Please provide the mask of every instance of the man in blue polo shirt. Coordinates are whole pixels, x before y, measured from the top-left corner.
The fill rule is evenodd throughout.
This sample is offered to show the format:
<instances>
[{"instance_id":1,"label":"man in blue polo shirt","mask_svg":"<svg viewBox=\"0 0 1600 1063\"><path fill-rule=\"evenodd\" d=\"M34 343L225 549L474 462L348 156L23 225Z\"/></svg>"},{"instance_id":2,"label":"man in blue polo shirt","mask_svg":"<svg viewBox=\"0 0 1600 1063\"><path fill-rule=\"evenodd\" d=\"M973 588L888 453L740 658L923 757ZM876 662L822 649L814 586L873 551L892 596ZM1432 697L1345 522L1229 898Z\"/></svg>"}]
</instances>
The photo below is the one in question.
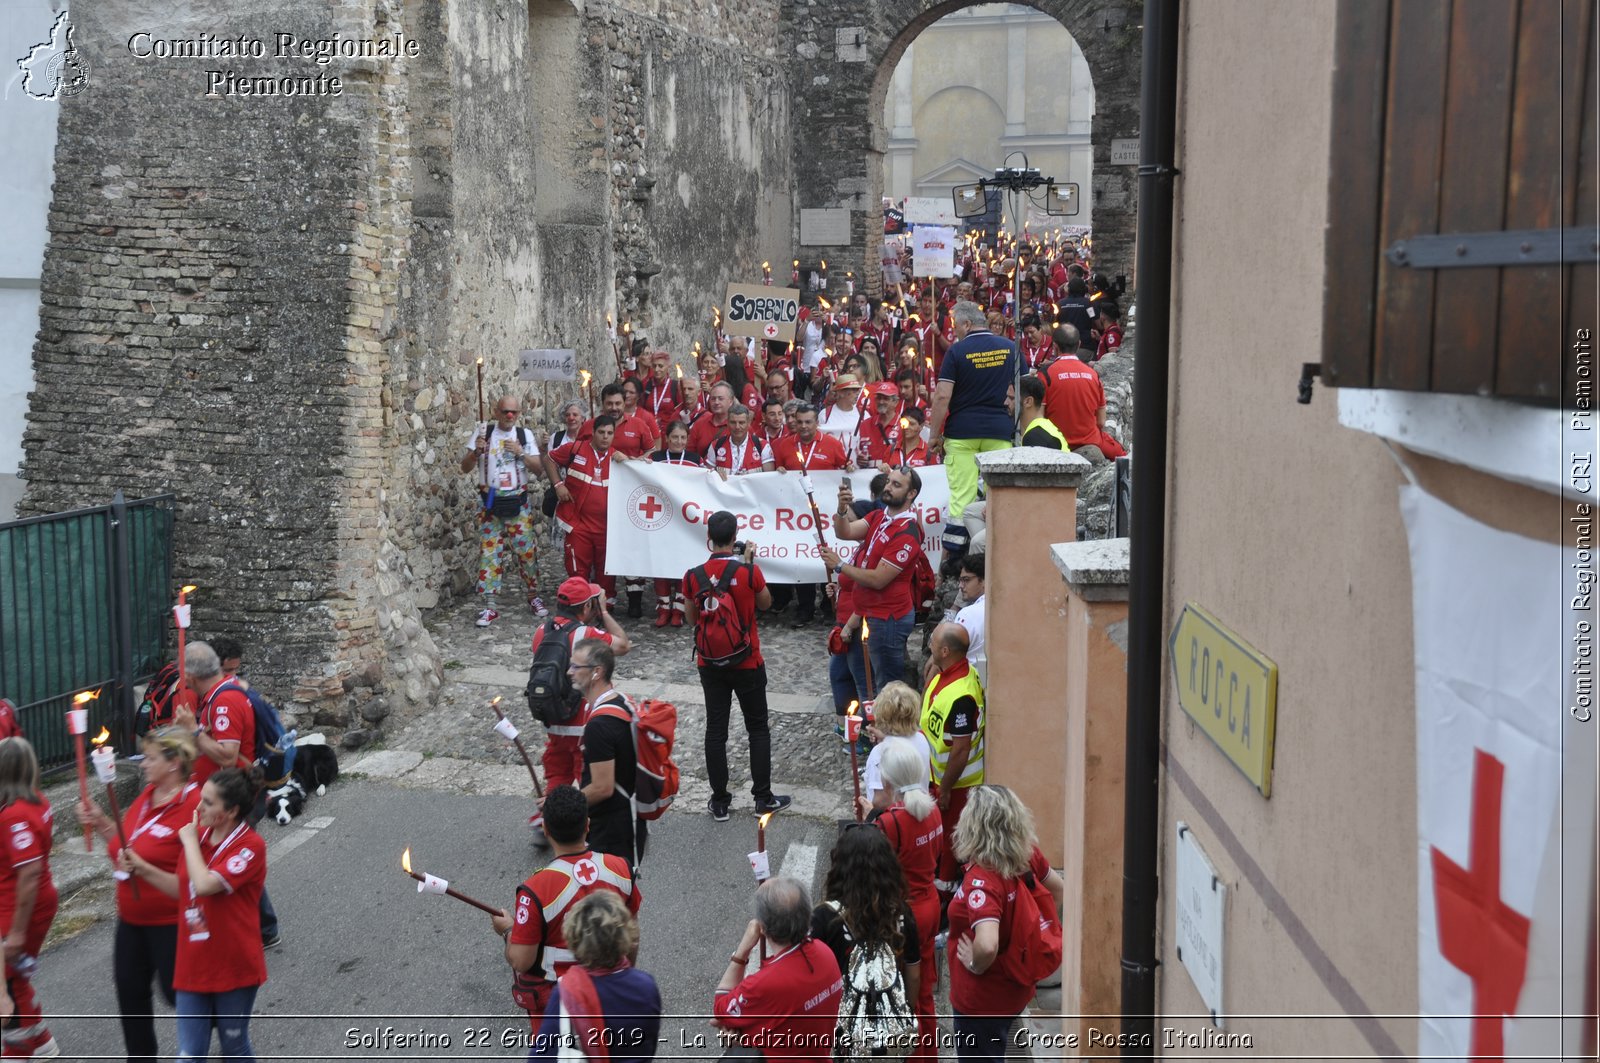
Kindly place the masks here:
<instances>
[{"instance_id":1,"label":"man in blue polo shirt","mask_svg":"<svg viewBox=\"0 0 1600 1063\"><path fill-rule=\"evenodd\" d=\"M930 448L942 445L949 484L949 517L944 536L947 557L963 552L967 535L959 517L976 496L978 487L977 454L1014 446L1015 422L1006 405L1013 384L1019 355L1015 343L989 331L983 311L975 302L961 301L955 304L953 319L957 340L948 350L941 365L929 418Z\"/></svg>"}]
</instances>

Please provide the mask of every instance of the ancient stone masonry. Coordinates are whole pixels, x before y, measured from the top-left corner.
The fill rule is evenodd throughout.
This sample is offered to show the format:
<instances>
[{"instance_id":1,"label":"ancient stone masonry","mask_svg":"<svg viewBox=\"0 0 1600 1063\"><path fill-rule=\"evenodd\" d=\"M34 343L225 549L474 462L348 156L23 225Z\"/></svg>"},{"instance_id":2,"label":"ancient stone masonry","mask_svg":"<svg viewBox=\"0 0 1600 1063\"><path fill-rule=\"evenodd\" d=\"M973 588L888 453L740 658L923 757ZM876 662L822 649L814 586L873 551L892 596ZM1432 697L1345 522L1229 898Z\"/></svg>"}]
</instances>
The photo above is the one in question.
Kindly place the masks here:
<instances>
[{"instance_id":1,"label":"ancient stone masonry","mask_svg":"<svg viewBox=\"0 0 1600 1063\"><path fill-rule=\"evenodd\" d=\"M872 291L882 290L877 255L863 253L875 248L881 224L882 164L887 141L883 121L884 102L896 63L918 32L947 13L967 5L939 0L785 0L785 18L792 25L790 74L796 106L794 117L796 205L798 209L844 208L851 211L851 245L803 248L802 257L828 258L831 273L856 272ZM1095 90L1093 207L1096 260L1109 273L1132 272L1137 168L1109 164L1112 139L1137 136L1140 68L1140 5L1132 0L1036 0L1028 5L1058 19L1076 39L1088 62Z\"/></svg>"}]
</instances>

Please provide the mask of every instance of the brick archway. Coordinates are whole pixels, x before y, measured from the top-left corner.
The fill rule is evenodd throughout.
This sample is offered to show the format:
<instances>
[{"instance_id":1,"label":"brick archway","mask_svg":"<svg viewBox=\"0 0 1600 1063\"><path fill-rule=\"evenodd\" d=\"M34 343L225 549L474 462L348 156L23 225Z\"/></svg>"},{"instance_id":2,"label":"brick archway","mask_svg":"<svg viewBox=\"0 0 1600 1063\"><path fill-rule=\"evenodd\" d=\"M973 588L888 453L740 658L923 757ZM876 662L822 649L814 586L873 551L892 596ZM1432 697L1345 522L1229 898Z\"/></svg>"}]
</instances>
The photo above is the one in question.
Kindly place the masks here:
<instances>
[{"instance_id":1,"label":"brick archway","mask_svg":"<svg viewBox=\"0 0 1600 1063\"><path fill-rule=\"evenodd\" d=\"M980 0L833 0L826 4L796 8L793 18L796 242L801 259L827 258L833 275L852 269L874 292L881 289L876 250L881 235L882 162L887 140L883 122L884 102L896 63L922 30L949 13L973 6ZM1140 4L1133 0L1017 0L1060 21L1077 42L1088 64L1095 92L1096 111L1092 122L1094 231L1097 260L1107 273L1132 272L1137 197L1136 167L1110 165L1111 140L1137 136L1141 61ZM800 245L800 210L849 209L850 245Z\"/></svg>"}]
</instances>

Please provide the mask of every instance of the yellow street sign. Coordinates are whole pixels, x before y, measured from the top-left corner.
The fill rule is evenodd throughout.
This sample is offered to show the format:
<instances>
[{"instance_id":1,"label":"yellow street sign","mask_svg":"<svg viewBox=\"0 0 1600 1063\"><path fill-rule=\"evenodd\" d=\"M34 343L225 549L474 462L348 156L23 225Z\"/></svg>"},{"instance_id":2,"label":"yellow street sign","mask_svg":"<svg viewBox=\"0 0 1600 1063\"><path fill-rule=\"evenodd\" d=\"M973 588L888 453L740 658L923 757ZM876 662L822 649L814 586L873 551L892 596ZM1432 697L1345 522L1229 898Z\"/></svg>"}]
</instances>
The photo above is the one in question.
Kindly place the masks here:
<instances>
[{"instance_id":1,"label":"yellow street sign","mask_svg":"<svg viewBox=\"0 0 1600 1063\"><path fill-rule=\"evenodd\" d=\"M1185 603L1168 643L1180 706L1264 795L1270 797L1278 672L1275 664L1193 602Z\"/></svg>"}]
</instances>

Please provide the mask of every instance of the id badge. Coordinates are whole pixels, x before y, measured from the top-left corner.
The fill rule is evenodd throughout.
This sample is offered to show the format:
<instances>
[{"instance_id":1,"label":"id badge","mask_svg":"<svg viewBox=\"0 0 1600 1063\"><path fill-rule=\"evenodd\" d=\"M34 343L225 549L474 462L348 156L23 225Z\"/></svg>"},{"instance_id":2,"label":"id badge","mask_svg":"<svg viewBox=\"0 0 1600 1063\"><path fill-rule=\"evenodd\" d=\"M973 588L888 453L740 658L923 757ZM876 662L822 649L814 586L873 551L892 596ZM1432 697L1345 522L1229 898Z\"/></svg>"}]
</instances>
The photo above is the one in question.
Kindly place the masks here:
<instances>
[{"instance_id":1,"label":"id badge","mask_svg":"<svg viewBox=\"0 0 1600 1063\"><path fill-rule=\"evenodd\" d=\"M190 905L184 912L188 940L192 942L199 942L208 940L210 936L209 929L201 907L197 905Z\"/></svg>"},{"instance_id":2,"label":"id badge","mask_svg":"<svg viewBox=\"0 0 1600 1063\"><path fill-rule=\"evenodd\" d=\"M497 488L503 490L510 490L513 486L513 477L509 471L503 471L498 474L498 479Z\"/></svg>"}]
</instances>

